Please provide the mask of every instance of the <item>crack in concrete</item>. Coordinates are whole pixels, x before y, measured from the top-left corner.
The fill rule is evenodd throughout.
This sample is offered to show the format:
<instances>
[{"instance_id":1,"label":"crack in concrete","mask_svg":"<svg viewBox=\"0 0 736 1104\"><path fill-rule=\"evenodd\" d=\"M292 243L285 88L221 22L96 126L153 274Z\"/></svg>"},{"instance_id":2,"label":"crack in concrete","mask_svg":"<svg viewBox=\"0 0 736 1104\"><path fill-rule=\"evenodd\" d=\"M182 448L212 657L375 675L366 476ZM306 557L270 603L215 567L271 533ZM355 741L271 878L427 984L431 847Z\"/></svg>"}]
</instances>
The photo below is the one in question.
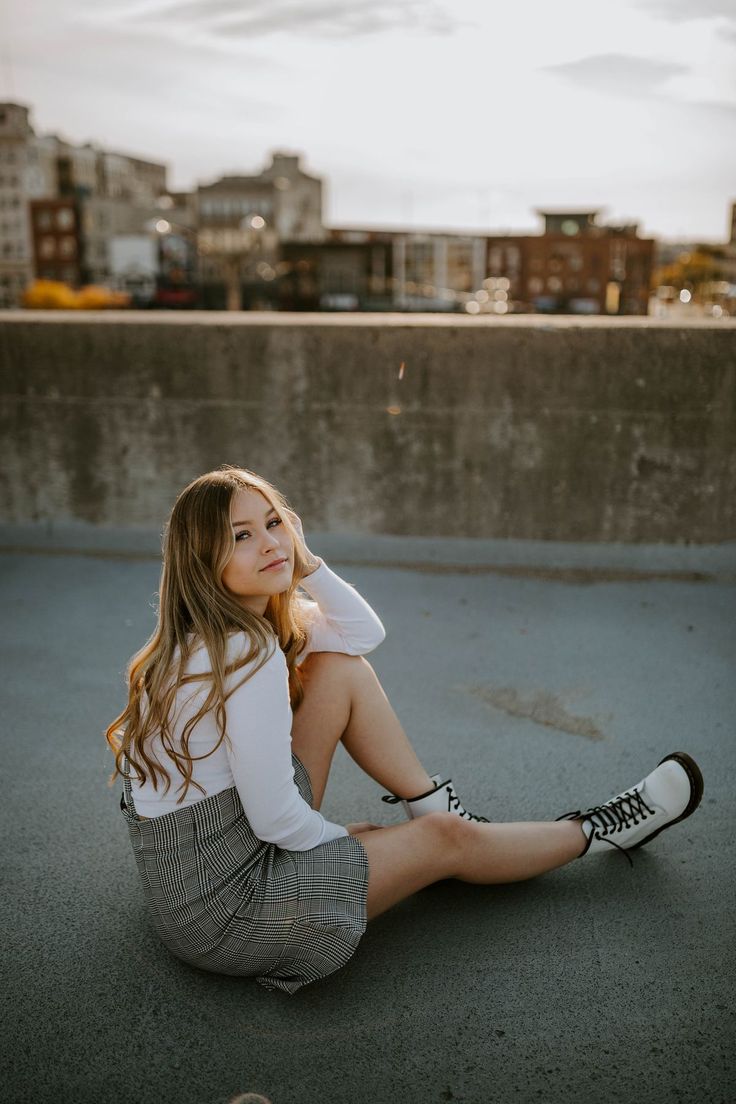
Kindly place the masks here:
<instances>
[{"instance_id":1,"label":"crack in concrete","mask_svg":"<svg viewBox=\"0 0 736 1104\"><path fill-rule=\"evenodd\" d=\"M594 741L605 740L605 735L598 727L594 718L574 715L567 710L556 695L548 691L538 691L527 698L522 698L518 691L512 687L493 688L485 686L468 686L467 690L486 703L512 716L528 719L538 724Z\"/></svg>"}]
</instances>

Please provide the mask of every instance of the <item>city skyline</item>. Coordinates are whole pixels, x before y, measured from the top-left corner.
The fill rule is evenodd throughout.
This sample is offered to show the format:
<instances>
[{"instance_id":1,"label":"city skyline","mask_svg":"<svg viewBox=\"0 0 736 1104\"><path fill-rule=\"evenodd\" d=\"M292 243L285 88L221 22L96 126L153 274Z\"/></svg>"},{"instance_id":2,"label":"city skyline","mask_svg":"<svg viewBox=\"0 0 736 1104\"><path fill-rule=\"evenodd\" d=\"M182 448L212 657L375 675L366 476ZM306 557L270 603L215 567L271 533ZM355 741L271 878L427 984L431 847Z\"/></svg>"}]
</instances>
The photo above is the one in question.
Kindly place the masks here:
<instances>
[{"instance_id":1,"label":"city skyline","mask_svg":"<svg viewBox=\"0 0 736 1104\"><path fill-rule=\"evenodd\" d=\"M508 10L498 2L408 0L390 5L374 0L294 2L284 0L123 0L100 11L87 0L73 0L60 12L47 0L6 0L1 98L29 104L36 133L56 133L74 143L88 141L168 164L171 189L188 190L228 173L259 174L274 149L300 153L304 170L324 179L326 224L531 233L539 231L538 209L601 209L603 222L638 222L641 235L670 238L726 240L730 203L736 198L736 9L731 0L703 0L694 19L686 0L628 0L617 8L614 22L602 4L563 0L551 11L539 3Z\"/></svg>"}]
</instances>

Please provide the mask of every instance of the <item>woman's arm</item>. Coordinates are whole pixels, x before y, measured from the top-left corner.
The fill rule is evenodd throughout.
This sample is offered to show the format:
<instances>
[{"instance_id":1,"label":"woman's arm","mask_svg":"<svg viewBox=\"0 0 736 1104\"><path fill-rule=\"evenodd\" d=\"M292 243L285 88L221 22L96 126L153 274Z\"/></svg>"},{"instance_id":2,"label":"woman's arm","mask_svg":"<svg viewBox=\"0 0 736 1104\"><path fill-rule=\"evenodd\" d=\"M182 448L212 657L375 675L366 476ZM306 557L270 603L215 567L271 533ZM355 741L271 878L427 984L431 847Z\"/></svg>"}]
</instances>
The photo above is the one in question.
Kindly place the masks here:
<instances>
[{"instance_id":1,"label":"woman's arm","mask_svg":"<svg viewBox=\"0 0 736 1104\"><path fill-rule=\"evenodd\" d=\"M361 656L371 651L385 639L385 630L379 618L357 591L327 567L323 560L311 553L307 547L300 518L294 511L288 509L289 518L303 546L303 554L307 564L307 572L299 583L315 601L303 604L309 623L309 638L299 657L299 663L312 651L332 651Z\"/></svg>"},{"instance_id":2,"label":"woman's arm","mask_svg":"<svg viewBox=\"0 0 736 1104\"><path fill-rule=\"evenodd\" d=\"M336 651L354 655L368 654L385 639L385 630L381 621L369 605L354 588L332 571L325 563L321 562L318 568L303 579L300 584L315 601L304 605L309 621L309 640L299 659L314 651Z\"/></svg>"},{"instance_id":3,"label":"woman's arm","mask_svg":"<svg viewBox=\"0 0 736 1104\"><path fill-rule=\"evenodd\" d=\"M278 646L260 670L232 693L226 703L227 731L231 746L227 751L234 780L247 818L257 838L286 849L302 851L347 834L347 828L328 821L303 799L295 783L291 755L291 736L292 714L289 697L287 664L283 653ZM235 684L243 674L242 670L230 676Z\"/></svg>"}]
</instances>

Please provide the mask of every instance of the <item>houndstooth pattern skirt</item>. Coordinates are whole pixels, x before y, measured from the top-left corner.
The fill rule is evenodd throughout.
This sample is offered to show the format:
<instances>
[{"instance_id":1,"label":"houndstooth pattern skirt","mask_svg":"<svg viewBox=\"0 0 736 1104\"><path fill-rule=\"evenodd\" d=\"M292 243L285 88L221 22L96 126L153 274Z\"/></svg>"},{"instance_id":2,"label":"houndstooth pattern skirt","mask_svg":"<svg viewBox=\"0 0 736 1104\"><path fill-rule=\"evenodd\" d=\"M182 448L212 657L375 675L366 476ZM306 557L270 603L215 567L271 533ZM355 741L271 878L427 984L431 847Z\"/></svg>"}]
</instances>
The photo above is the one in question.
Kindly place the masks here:
<instances>
[{"instance_id":1,"label":"houndstooth pattern skirt","mask_svg":"<svg viewBox=\"0 0 736 1104\"><path fill-rule=\"evenodd\" d=\"M259 840L251 830L235 786L155 818L140 819L135 811L130 781L126 772L120 806L127 826L143 889L157 936L176 957L204 970L231 975L252 976L267 989L294 993L303 986L334 972L349 961L366 929L367 918L368 859L361 842L353 836L341 837L306 851L289 851ZM292 755L296 784L307 803L313 802L308 773L296 755Z\"/></svg>"}]
</instances>

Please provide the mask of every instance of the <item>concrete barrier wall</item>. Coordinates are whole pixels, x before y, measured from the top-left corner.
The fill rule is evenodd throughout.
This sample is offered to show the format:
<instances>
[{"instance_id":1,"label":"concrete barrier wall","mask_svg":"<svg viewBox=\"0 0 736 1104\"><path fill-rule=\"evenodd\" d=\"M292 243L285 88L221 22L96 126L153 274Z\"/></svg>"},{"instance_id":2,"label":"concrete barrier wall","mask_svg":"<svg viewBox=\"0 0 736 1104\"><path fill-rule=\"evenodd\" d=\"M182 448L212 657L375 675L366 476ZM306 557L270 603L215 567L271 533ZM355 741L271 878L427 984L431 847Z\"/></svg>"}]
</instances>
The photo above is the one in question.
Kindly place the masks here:
<instances>
[{"instance_id":1,"label":"concrete barrier wall","mask_svg":"<svg viewBox=\"0 0 736 1104\"><path fill-rule=\"evenodd\" d=\"M683 324L645 319L348 315L99 314L87 316L10 312L0 316L3 454L0 517L5 523L84 522L114 526L160 526L178 490L196 475L224 463L242 464L264 475L282 489L310 528L337 533L630 542L721 542L736 537L736 320Z\"/></svg>"}]
</instances>

